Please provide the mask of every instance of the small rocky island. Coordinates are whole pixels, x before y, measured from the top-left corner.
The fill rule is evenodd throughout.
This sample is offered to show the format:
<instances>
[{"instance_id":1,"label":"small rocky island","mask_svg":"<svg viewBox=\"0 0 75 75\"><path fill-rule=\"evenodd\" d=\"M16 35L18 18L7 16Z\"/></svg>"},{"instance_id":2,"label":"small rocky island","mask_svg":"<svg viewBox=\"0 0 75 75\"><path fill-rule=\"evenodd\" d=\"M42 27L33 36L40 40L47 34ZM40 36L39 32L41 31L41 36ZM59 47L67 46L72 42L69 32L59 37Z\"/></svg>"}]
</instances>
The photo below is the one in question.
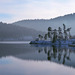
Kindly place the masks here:
<instances>
[{"instance_id":1,"label":"small rocky island","mask_svg":"<svg viewBox=\"0 0 75 75\"><path fill-rule=\"evenodd\" d=\"M63 29L60 27L57 28L59 29L53 29L50 27L48 27L48 32L43 36L39 34L38 37L37 39L36 37L36 40L30 42L30 44L44 44L57 45L74 45L75 43L75 39L71 37L73 36L70 34L71 26L70 28L66 28L66 26L67 25L63 24Z\"/></svg>"}]
</instances>

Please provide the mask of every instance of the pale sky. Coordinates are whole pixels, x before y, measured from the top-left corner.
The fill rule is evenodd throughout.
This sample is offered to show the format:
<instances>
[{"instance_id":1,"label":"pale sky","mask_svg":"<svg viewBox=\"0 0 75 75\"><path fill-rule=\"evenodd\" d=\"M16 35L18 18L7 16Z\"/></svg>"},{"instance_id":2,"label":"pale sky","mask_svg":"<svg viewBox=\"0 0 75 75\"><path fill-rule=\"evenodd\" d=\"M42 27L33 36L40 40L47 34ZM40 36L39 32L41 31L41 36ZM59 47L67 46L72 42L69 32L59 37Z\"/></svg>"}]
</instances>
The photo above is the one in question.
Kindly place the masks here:
<instances>
[{"instance_id":1,"label":"pale sky","mask_svg":"<svg viewBox=\"0 0 75 75\"><path fill-rule=\"evenodd\" d=\"M0 0L0 21L8 23L11 23L19 20L30 19L48 19L56 17L66 15L64 14L68 14L75 13L75 0Z\"/></svg>"}]
</instances>

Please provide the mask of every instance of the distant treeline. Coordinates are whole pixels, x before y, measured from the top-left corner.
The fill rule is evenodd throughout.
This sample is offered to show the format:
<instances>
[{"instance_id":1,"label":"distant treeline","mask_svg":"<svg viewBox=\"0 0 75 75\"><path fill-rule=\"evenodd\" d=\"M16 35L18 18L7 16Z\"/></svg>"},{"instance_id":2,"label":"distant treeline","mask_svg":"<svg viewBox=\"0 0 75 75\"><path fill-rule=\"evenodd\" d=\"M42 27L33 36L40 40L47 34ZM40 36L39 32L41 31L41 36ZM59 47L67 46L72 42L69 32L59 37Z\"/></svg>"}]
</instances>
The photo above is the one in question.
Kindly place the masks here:
<instances>
[{"instance_id":1,"label":"distant treeline","mask_svg":"<svg viewBox=\"0 0 75 75\"><path fill-rule=\"evenodd\" d=\"M31 40L36 37L38 37L36 36L40 33L44 34L42 32L36 31L36 30L24 27L16 26L17 25L8 24L0 22L0 39L1 41L6 40Z\"/></svg>"}]
</instances>

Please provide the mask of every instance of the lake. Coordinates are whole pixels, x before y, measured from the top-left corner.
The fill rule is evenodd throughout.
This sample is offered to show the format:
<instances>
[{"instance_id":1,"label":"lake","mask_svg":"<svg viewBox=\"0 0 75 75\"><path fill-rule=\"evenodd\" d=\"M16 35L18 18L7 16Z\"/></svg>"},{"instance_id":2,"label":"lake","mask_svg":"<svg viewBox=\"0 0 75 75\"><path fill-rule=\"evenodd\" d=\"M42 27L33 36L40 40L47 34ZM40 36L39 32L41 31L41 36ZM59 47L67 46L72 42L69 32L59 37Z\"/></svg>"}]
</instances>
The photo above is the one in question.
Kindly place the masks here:
<instances>
[{"instance_id":1,"label":"lake","mask_svg":"<svg viewBox=\"0 0 75 75\"><path fill-rule=\"evenodd\" d=\"M75 47L62 46L58 46L42 45L33 45L27 44L30 42L22 42L18 41L20 42L13 41L15 42L10 42L4 41L6 42L0 42L0 75L75 75Z\"/></svg>"}]
</instances>

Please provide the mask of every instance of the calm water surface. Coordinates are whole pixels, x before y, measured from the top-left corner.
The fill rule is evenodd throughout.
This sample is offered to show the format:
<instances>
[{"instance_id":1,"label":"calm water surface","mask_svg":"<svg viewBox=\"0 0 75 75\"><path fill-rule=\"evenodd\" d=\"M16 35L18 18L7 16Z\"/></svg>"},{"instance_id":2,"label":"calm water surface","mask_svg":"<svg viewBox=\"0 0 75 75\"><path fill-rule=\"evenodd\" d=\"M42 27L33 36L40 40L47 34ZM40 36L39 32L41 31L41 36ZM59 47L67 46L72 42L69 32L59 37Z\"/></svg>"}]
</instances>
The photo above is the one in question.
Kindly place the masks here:
<instances>
[{"instance_id":1,"label":"calm water surface","mask_svg":"<svg viewBox=\"0 0 75 75\"><path fill-rule=\"evenodd\" d=\"M59 46L54 47L56 46L44 45L31 45L27 43L29 42L0 42L0 75L75 75L75 48L73 47L64 46L60 46L58 47Z\"/></svg>"}]
</instances>

